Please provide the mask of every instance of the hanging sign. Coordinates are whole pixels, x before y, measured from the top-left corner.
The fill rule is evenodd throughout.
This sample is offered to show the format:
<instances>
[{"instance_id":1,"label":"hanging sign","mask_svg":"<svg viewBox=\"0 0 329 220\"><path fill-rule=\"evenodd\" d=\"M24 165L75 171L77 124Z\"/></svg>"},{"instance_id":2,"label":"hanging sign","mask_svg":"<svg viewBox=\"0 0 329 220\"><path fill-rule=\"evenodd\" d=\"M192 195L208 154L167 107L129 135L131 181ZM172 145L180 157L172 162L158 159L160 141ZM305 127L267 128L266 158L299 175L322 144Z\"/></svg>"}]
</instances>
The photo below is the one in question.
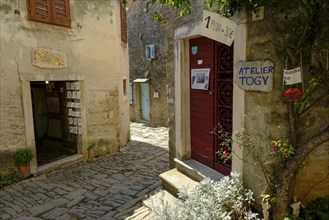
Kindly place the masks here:
<instances>
[{"instance_id":1,"label":"hanging sign","mask_svg":"<svg viewBox=\"0 0 329 220\"><path fill-rule=\"evenodd\" d=\"M303 89L304 88L302 78L302 72L300 67L298 67L293 69L289 70L284 69L283 74L282 96L286 101L296 101L302 98L303 94L304 94Z\"/></svg>"},{"instance_id":2,"label":"hanging sign","mask_svg":"<svg viewBox=\"0 0 329 220\"><path fill-rule=\"evenodd\" d=\"M241 62L236 66L238 66L237 71L235 74L235 81L239 87L247 91L256 91L269 92L272 90L273 86L273 80L274 64L270 61L256 61L252 62Z\"/></svg>"},{"instance_id":3,"label":"hanging sign","mask_svg":"<svg viewBox=\"0 0 329 220\"><path fill-rule=\"evenodd\" d=\"M236 31L237 24L229 19L222 16L216 13L211 12L204 9L203 13L203 17L201 33L200 34L204 36L214 40L222 43L228 46L231 46L234 39L235 29Z\"/></svg>"},{"instance_id":4,"label":"hanging sign","mask_svg":"<svg viewBox=\"0 0 329 220\"><path fill-rule=\"evenodd\" d=\"M191 85L192 89L208 90L209 84L210 69L208 68L206 69L192 69L191 72Z\"/></svg>"},{"instance_id":5,"label":"hanging sign","mask_svg":"<svg viewBox=\"0 0 329 220\"><path fill-rule=\"evenodd\" d=\"M284 85L291 85L299 83L303 82L302 81L301 72L301 68L299 67L294 69L288 70L284 69L283 77L283 81Z\"/></svg>"}]
</instances>

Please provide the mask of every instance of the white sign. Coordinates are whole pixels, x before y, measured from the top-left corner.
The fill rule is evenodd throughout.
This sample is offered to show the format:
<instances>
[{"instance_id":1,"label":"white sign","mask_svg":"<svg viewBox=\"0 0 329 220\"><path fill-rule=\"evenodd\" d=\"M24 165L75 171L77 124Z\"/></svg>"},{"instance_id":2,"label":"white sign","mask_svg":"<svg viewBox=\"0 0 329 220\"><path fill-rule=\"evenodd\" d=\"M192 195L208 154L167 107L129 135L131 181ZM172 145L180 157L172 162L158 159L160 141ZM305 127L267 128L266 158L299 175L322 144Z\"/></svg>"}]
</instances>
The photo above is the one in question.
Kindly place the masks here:
<instances>
[{"instance_id":1,"label":"white sign","mask_svg":"<svg viewBox=\"0 0 329 220\"><path fill-rule=\"evenodd\" d=\"M269 92L272 90L273 86L273 80L274 66L272 62L268 61L255 61L251 62L242 62L238 64L237 72L235 74L235 81L239 87L247 91L256 91Z\"/></svg>"},{"instance_id":2,"label":"white sign","mask_svg":"<svg viewBox=\"0 0 329 220\"><path fill-rule=\"evenodd\" d=\"M236 30L237 24L232 21L231 20L220 15L219 14L204 10L203 13L203 17L201 33L200 34L204 36L222 43L228 46L231 46L234 39L234 35Z\"/></svg>"},{"instance_id":3,"label":"white sign","mask_svg":"<svg viewBox=\"0 0 329 220\"><path fill-rule=\"evenodd\" d=\"M192 89L208 90L209 84L210 69L209 68L207 69L192 69L191 72L191 85Z\"/></svg>"},{"instance_id":4,"label":"white sign","mask_svg":"<svg viewBox=\"0 0 329 220\"><path fill-rule=\"evenodd\" d=\"M283 79L284 86L285 85L291 85L299 83L303 82L302 81L301 72L301 68L299 67L294 69L289 70L285 70L284 68Z\"/></svg>"}]
</instances>

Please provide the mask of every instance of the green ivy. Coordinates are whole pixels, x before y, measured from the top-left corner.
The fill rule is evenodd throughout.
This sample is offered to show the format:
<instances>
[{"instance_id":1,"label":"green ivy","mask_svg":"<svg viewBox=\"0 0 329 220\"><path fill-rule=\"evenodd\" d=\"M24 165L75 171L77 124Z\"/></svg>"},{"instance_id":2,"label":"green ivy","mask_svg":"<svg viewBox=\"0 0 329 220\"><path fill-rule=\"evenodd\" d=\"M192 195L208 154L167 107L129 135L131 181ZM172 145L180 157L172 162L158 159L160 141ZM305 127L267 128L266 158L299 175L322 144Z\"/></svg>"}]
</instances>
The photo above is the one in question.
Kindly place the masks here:
<instances>
[{"instance_id":1,"label":"green ivy","mask_svg":"<svg viewBox=\"0 0 329 220\"><path fill-rule=\"evenodd\" d=\"M204 0L203 7L208 8L216 7L218 8L217 12L223 16L230 17L234 15L234 14L243 10L247 12L247 13L256 12L260 6L267 6L274 5L278 4L281 0ZM150 3L154 4L158 3L162 4L166 4L174 7L175 8L179 9L180 17L191 13L193 10L190 0L149 0ZM156 11L153 16L154 20L160 21L162 17L160 13Z\"/></svg>"},{"instance_id":2,"label":"green ivy","mask_svg":"<svg viewBox=\"0 0 329 220\"><path fill-rule=\"evenodd\" d=\"M0 176L0 189L4 187L5 186L10 185L14 183L18 182L24 179L24 177L19 173L13 173L7 176L3 177Z\"/></svg>"}]
</instances>

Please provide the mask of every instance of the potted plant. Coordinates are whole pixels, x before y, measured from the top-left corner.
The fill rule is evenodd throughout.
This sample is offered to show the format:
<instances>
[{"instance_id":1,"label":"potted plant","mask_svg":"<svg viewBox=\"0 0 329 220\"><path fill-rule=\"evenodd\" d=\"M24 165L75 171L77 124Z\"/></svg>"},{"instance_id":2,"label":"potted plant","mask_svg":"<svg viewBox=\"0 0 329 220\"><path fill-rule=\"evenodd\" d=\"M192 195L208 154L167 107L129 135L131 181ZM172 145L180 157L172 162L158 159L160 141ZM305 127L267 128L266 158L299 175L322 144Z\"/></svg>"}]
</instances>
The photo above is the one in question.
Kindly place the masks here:
<instances>
[{"instance_id":1,"label":"potted plant","mask_svg":"<svg viewBox=\"0 0 329 220\"><path fill-rule=\"evenodd\" d=\"M88 154L88 159L93 160L94 156L94 151L95 143L90 143L87 148Z\"/></svg>"},{"instance_id":2,"label":"potted plant","mask_svg":"<svg viewBox=\"0 0 329 220\"><path fill-rule=\"evenodd\" d=\"M29 164L33 157L33 154L31 150L32 149L24 148L19 150L14 154L14 160L15 164L18 168L20 173L25 177L29 176L30 174L30 168Z\"/></svg>"}]
</instances>

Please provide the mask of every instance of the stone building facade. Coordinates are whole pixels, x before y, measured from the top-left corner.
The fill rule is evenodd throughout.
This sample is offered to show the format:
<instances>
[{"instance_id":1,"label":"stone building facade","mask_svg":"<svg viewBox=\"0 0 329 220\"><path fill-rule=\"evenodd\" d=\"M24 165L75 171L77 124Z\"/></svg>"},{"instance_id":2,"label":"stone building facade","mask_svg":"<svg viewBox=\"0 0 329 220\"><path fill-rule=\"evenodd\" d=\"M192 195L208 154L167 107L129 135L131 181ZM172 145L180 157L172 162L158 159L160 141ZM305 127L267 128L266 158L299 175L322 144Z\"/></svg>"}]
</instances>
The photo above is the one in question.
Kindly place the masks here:
<instances>
[{"instance_id":1,"label":"stone building facade","mask_svg":"<svg viewBox=\"0 0 329 220\"><path fill-rule=\"evenodd\" d=\"M127 16L128 18L129 56L131 92L130 110L131 120L136 121L141 121L153 125L171 126L174 120L174 64L173 53L174 45L173 34L176 27L191 19L193 16L180 17L177 11L165 5L159 6L153 5L144 0L138 0L133 2L129 8ZM142 88L146 83L148 87L149 100L148 105L143 104L143 93ZM154 58L148 60L146 50L149 45L154 45ZM153 14L156 11L160 11L164 19L160 22L154 21ZM144 108L149 109L148 114L144 112ZM200 1L196 1L196 5Z\"/></svg>"},{"instance_id":2,"label":"stone building facade","mask_svg":"<svg viewBox=\"0 0 329 220\"><path fill-rule=\"evenodd\" d=\"M176 27L183 25L188 21L192 21L197 18L201 19L202 14L200 10L194 11L194 14L180 17L178 11L171 8L165 5L153 5L144 0L136 0L129 8L127 16L128 20L129 51L130 79L132 94L131 92L130 112L131 120L136 121L141 121L153 125L161 125L169 127L170 138L169 142L170 152L170 167L175 167L174 159L176 154L175 143L175 71L174 48L175 41L174 34ZM147 84L149 84L150 102L150 119L144 121L141 108L141 83L133 81L137 79L145 79ZM150 61L146 60L146 46L151 44L155 45L155 58ZM158 22L153 19L153 13L158 10L162 15L162 21ZM199 0L194 2L195 8L200 8L201 1Z\"/></svg>"},{"instance_id":3,"label":"stone building facade","mask_svg":"<svg viewBox=\"0 0 329 220\"><path fill-rule=\"evenodd\" d=\"M145 57L144 50L145 44L152 43L158 46L157 51L163 51L162 46L167 49L165 53L156 56L164 56L165 64L155 60L158 64L156 68L167 70L167 83L173 93L167 94L167 99L173 100L168 104L170 137L169 143L171 167L175 166L173 158L177 158L181 160L194 159L202 161L198 155L193 156L193 144L195 140L192 126L198 130L198 122L201 128L205 123L199 123L196 119L200 114L196 116L193 106L198 104L192 99L198 96L191 92L191 73L194 65L200 65L200 68L208 68L206 60L201 57L194 61L193 56L199 52L200 57L211 48L227 48L201 36L202 12L201 1L196 2L192 10L192 15L181 17L175 16L175 11L171 8L152 6L152 10L148 10L146 1L135 1L131 9L135 13L134 20L134 28L142 34L136 35L131 34L131 42L135 42L134 48L141 47L132 57ZM221 55L215 60L214 69L227 61L232 62L232 69L234 76L239 69L241 62L266 61L273 63L273 85L268 91L248 91L240 88L236 82L236 78L233 79L230 89L221 94L218 98L231 94L232 107L231 112L231 119L224 119L231 124L231 131L239 131L243 129L250 135L254 137L259 146L258 150L263 150L271 146L271 142L287 134L289 124L287 117L286 105L282 98L282 74L284 68L293 68L293 66L286 67L286 57L282 55L280 43L290 37L294 37L294 30L290 28L281 29L289 26L289 22L295 23L294 19L298 9L292 7L292 3L287 3L275 8L265 8L264 13L253 18L240 15L233 18L237 25L233 46L230 51L226 49L228 55L221 61ZM296 185L294 195L305 204L315 198L328 195L329 182L326 178L328 171L329 145L327 141L311 153L307 160L307 164L298 176L298 181ZM248 159L247 152L237 148L236 152L238 157L234 156L230 169L240 172L245 184L255 192L255 198L259 196L264 188L265 181L260 169L243 162L240 158ZM301 142L329 126L329 115L328 96L316 105L317 106L302 124L305 129L301 137ZM157 36L156 31L159 25L164 29L159 32L160 39L155 39L151 42L143 42L143 27L150 27L148 35ZM318 50L323 50L321 60L324 66L328 64L325 58L328 50L328 41L324 38L318 38L318 44L323 46ZM155 25L151 19L151 15L141 15L145 13L152 13L158 9L163 15L163 22ZM311 75L309 64L303 63L305 86ZM204 118L210 117L218 111L214 106L215 110L205 109ZM209 136L218 122L218 118L212 121L213 127L207 131ZM218 49L214 49L214 54L220 54ZM213 92L210 88L207 92L212 96ZM152 80L158 78L150 73ZM140 17L143 22L136 22ZM305 50L305 57L310 56ZM216 158L215 153L210 160ZM146 35L149 40L152 37ZM145 69L139 73L143 74ZM192 120L196 121L194 126ZM147 20L143 18L149 16ZM209 110L209 115L205 114ZM210 114L210 110L215 112ZM281 34L286 31L285 35Z\"/></svg>"},{"instance_id":4,"label":"stone building facade","mask_svg":"<svg viewBox=\"0 0 329 220\"><path fill-rule=\"evenodd\" d=\"M28 148L33 151L34 157L30 165L32 173L37 173L48 167L55 166L62 162L80 159L87 155L87 147L91 144L96 144L94 149L96 156L115 152L125 145L129 139L129 76L128 51L125 12L119 1L100 0L96 1L79 0L33 1L14 1L6 0L1 2L1 99L0 160L0 173L7 173L12 171L14 167L12 156L19 148Z\"/></svg>"},{"instance_id":5,"label":"stone building facade","mask_svg":"<svg viewBox=\"0 0 329 220\"><path fill-rule=\"evenodd\" d=\"M170 89L168 78L171 75L170 68L167 64L170 59L166 51L168 51L170 42L166 36L166 31L161 27L160 23L153 22L152 13L146 13L149 9L148 3L145 1L138 1L132 4L128 12L128 25L129 47L131 48L129 52L130 66L130 84L131 92L130 109L131 121L142 121L151 125L158 125L167 126L168 122L168 110L169 100L167 99L167 95ZM147 57L146 51L150 47L152 47L151 51L154 56L153 58Z\"/></svg>"}]
</instances>

